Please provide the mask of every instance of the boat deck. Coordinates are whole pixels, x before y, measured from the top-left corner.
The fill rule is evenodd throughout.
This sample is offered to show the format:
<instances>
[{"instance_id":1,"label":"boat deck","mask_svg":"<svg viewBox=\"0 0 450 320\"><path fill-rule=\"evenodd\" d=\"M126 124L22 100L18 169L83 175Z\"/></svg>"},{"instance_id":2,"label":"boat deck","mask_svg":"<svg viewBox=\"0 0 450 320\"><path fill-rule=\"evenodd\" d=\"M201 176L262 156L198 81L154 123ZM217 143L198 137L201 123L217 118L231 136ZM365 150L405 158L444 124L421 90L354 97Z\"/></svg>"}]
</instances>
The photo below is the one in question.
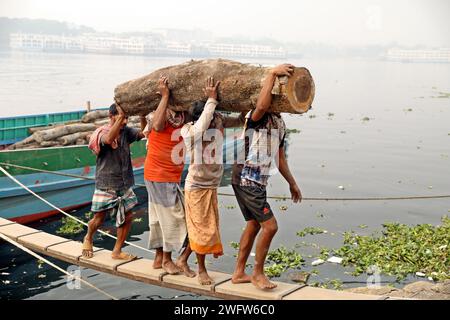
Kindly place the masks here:
<instances>
[{"instance_id":1,"label":"boat deck","mask_svg":"<svg viewBox=\"0 0 450 320\"><path fill-rule=\"evenodd\" d=\"M106 273L157 286L170 288L191 293L225 299L286 300L384 300L388 299L397 300L398 298L353 293L341 291L331 290L281 282L276 282L278 286L272 290L259 290L251 284L231 284L231 274L211 270L210 275L216 283L212 285L203 286L198 283L197 278L188 278L182 275L170 275L160 269L152 269L153 260L142 258L132 261L120 261L111 259L111 251L99 248L94 248L94 257L88 260L81 255L82 247L81 243L57 236L10 221L6 219L0 218L0 232L13 240L34 251L72 264Z\"/></svg>"}]
</instances>

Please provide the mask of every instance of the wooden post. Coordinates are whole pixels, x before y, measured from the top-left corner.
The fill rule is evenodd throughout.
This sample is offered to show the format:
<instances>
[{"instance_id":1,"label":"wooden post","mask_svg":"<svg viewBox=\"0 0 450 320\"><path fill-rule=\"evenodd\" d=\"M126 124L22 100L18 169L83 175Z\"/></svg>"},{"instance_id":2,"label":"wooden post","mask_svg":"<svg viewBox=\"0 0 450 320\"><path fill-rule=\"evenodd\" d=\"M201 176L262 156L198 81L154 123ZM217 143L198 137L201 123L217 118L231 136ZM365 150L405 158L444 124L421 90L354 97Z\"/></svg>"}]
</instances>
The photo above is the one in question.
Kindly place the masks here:
<instances>
[{"instance_id":1,"label":"wooden post","mask_svg":"<svg viewBox=\"0 0 450 320\"><path fill-rule=\"evenodd\" d=\"M86 104L87 113L89 113L91 110L91 102L89 101L87 101Z\"/></svg>"}]
</instances>

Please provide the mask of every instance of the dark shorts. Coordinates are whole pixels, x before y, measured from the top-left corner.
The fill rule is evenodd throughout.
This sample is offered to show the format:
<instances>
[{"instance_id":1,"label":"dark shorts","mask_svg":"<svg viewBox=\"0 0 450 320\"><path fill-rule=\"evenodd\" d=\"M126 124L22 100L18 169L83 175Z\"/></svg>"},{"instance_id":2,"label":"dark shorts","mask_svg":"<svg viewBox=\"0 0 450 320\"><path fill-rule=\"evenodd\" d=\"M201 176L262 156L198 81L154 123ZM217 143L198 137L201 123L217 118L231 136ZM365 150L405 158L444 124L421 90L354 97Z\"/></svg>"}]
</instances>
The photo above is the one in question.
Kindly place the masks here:
<instances>
[{"instance_id":1,"label":"dark shorts","mask_svg":"<svg viewBox=\"0 0 450 320\"><path fill-rule=\"evenodd\" d=\"M266 186L242 186L233 184L232 186L236 197L237 201L246 221L255 220L260 223L266 221L270 219L274 216L269 204L267 201Z\"/></svg>"}]
</instances>

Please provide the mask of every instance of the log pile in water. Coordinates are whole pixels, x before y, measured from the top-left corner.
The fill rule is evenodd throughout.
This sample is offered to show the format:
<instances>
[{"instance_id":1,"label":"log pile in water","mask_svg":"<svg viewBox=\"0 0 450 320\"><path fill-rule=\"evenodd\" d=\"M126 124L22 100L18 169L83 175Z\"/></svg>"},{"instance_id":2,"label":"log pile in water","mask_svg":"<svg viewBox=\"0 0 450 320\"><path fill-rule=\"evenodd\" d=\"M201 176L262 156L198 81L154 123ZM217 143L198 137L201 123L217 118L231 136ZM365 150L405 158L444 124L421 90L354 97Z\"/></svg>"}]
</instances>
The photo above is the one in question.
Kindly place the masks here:
<instances>
[{"instance_id":1,"label":"log pile in water","mask_svg":"<svg viewBox=\"0 0 450 320\"><path fill-rule=\"evenodd\" d=\"M220 103L217 110L240 112L249 110L254 108L264 80L268 73L269 68L251 64L244 64L230 60L218 59L196 61L192 60L183 64L172 66L155 71L148 75L119 85L115 90L115 100L124 110L128 115L145 115L157 108L160 98L158 94L158 79L162 73L169 78L169 86L171 90L170 105L173 110L188 110L194 101L204 100L203 88L207 77L212 76L221 82L219 93ZM292 77L278 77L272 91L273 99L270 112L302 113L308 111L314 98L315 88L313 79L307 68L295 68Z\"/></svg>"},{"instance_id":2,"label":"log pile in water","mask_svg":"<svg viewBox=\"0 0 450 320\"><path fill-rule=\"evenodd\" d=\"M45 127L34 127L29 129L31 135L23 140L8 147L8 150L45 148L52 147L58 147L74 145L87 145L92 134L97 128L109 123L108 110L96 110L90 112L83 116L81 120L76 121L72 120L62 124L52 125ZM133 117L129 117L128 126L135 128L140 129L140 119L138 115Z\"/></svg>"}]
</instances>

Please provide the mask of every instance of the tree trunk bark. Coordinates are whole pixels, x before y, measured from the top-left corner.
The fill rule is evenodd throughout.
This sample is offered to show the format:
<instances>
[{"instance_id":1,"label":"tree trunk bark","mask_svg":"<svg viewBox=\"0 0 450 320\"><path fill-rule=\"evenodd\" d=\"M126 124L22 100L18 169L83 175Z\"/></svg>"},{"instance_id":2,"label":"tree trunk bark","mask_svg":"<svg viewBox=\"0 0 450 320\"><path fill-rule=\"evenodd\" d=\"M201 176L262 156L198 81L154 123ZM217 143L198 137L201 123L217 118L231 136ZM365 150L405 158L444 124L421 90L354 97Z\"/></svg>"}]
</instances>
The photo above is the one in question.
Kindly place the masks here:
<instances>
[{"instance_id":1,"label":"tree trunk bark","mask_svg":"<svg viewBox=\"0 0 450 320\"><path fill-rule=\"evenodd\" d=\"M109 110L95 110L97 111L92 111L87 113L82 117L81 122L86 123L94 122L95 121L99 119L108 117L109 115Z\"/></svg>"},{"instance_id":2,"label":"tree trunk bark","mask_svg":"<svg viewBox=\"0 0 450 320\"><path fill-rule=\"evenodd\" d=\"M221 59L190 61L183 64L164 68L156 71L146 76L119 85L115 90L115 99L128 115L145 115L157 108L160 98L158 92L158 80L161 74L168 76L171 92L170 105L173 110L188 110L194 101L205 100L203 89L208 76L213 76L215 80L220 80L219 97L220 103L217 109L228 111L245 111L255 108L257 99L264 80L270 68ZM279 77L276 82L272 91L274 95L269 111L274 112L301 113L308 111L312 103L315 92L314 82L310 73L306 68L295 68L294 74L290 77Z\"/></svg>"},{"instance_id":3,"label":"tree trunk bark","mask_svg":"<svg viewBox=\"0 0 450 320\"><path fill-rule=\"evenodd\" d=\"M83 140L89 135L93 133L91 132L87 131L89 132L78 132L60 137L59 139L58 137L58 142L62 144L64 146L74 144L76 144L77 140Z\"/></svg>"},{"instance_id":4,"label":"tree trunk bark","mask_svg":"<svg viewBox=\"0 0 450 320\"><path fill-rule=\"evenodd\" d=\"M73 124L69 125L54 128L54 129L45 130L36 132L33 135L38 143L42 143L44 141L48 141L55 140L60 137L79 132L93 131L97 128L95 124Z\"/></svg>"}]
</instances>

